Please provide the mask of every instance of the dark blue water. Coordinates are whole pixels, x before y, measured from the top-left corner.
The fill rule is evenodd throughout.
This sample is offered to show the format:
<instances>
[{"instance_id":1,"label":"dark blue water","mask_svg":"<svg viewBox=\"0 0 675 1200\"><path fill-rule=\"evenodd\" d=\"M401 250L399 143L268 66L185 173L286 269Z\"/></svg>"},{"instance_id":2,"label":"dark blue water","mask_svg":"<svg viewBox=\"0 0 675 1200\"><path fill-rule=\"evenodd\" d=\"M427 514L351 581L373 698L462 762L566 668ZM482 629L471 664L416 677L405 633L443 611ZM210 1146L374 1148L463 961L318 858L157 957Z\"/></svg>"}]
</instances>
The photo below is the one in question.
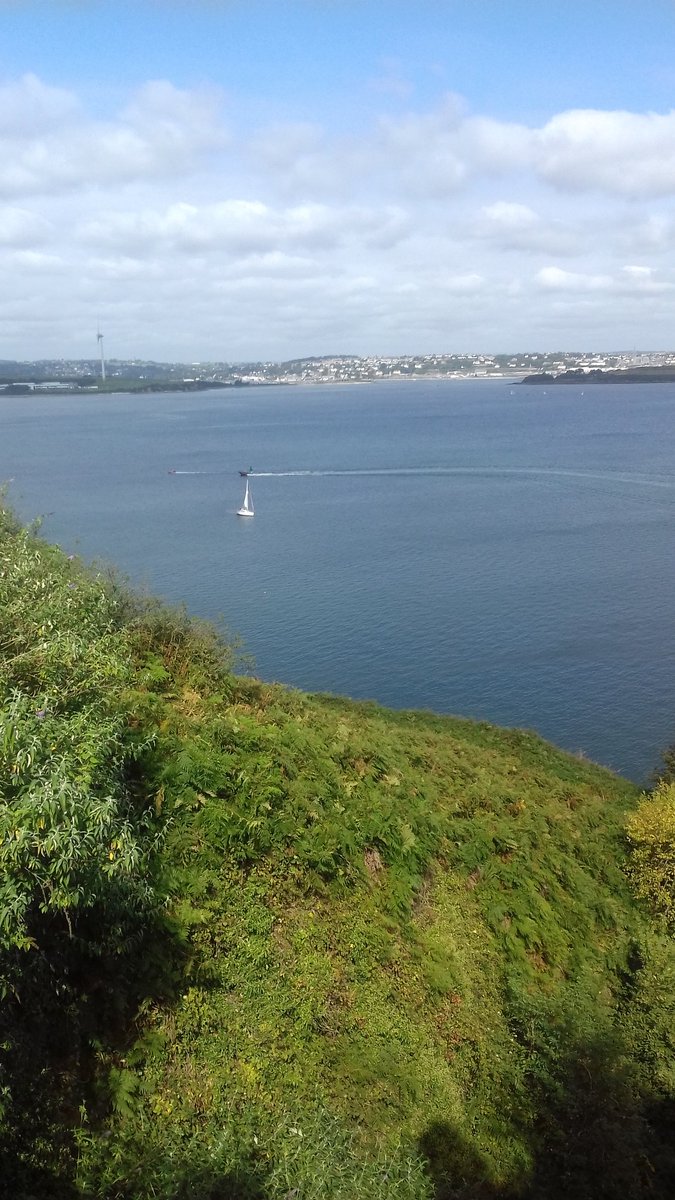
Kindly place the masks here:
<instances>
[{"instance_id":1,"label":"dark blue water","mask_svg":"<svg viewBox=\"0 0 675 1200\"><path fill-rule=\"evenodd\" d=\"M531 388L501 382L409 382L339 387L250 389L189 395L1 398L0 403L0 479L14 477L9 496L22 515L47 514L42 532L70 550L115 563L140 583L204 616L220 618L244 639L259 675L298 686L375 698L396 707L423 707L536 729L558 743L642 781L675 734L675 385ZM250 464L265 476L251 479L256 515L252 521L234 516L244 493L236 470Z\"/></svg>"}]
</instances>

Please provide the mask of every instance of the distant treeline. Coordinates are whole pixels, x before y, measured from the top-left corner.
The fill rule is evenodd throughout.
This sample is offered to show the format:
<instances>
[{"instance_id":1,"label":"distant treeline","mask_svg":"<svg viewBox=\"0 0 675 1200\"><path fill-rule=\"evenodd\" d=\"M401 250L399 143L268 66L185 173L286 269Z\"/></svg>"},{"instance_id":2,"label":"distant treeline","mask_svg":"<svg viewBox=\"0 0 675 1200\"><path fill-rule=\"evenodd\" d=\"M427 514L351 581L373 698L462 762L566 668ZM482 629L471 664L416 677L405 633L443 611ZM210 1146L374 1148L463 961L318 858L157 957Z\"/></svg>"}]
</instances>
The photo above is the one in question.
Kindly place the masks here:
<instances>
[{"instance_id":1,"label":"distant treeline","mask_svg":"<svg viewBox=\"0 0 675 1200\"><path fill-rule=\"evenodd\" d=\"M546 372L529 375L522 380L522 384L549 384L644 383L671 382L675 381L675 366L646 366L618 370L597 368L589 370L573 369L557 374Z\"/></svg>"},{"instance_id":2,"label":"distant treeline","mask_svg":"<svg viewBox=\"0 0 675 1200\"><path fill-rule=\"evenodd\" d=\"M32 382L5 382L0 379L0 395L19 395L67 393L75 393L82 391L105 393L117 392L154 393L168 392L187 392L248 386L247 382L240 379L225 382L212 380L156 380L150 381L131 379L113 378L105 381L87 378L80 378L76 380L57 380L52 387L41 381L38 387L32 386Z\"/></svg>"}]
</instances>

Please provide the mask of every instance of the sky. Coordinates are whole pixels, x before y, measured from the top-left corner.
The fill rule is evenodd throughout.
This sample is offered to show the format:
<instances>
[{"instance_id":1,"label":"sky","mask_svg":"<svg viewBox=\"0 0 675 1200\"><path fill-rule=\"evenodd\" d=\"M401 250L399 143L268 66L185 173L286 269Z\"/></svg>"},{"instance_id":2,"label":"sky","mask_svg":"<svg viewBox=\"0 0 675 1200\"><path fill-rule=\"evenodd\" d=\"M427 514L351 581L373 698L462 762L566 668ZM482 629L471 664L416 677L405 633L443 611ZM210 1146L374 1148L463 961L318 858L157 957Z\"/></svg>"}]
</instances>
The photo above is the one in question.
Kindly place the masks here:
<instances>
[{"instance_id":1,"label":"sky","mask_svg":"<svg viewBox=\"0 0 675 1200\"><path fill-rule=\"evenodd\" d=\"M675 0L371 0L0 0L0 359L95 358L99 326L109 357L191 362L279 360L308 355L663 349L675 348Z\"/></svg>"}]
</instances>

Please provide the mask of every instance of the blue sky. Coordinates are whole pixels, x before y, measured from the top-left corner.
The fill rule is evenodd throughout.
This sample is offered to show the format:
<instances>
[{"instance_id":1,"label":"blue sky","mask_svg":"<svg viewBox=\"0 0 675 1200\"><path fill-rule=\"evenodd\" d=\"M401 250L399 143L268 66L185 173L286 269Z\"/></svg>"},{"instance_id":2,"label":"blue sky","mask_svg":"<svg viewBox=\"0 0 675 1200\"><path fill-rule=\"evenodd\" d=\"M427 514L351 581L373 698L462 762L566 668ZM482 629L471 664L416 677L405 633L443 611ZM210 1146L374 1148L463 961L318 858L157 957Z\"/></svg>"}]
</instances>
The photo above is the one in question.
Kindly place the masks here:
<instances>
[{"instance_id":1,"label":"blue sky","mask_svg":"<svg viewBox=\"0 0 675 1200\"><path fill-rule=\"evenodd\" d=\"M181 87L215 81L246 103L275 105L296 118L312 110L333 121L356 118L359 101L373 104L368 85L394 62L424 103L446 88L463 94L474 108L487 107L513 119L543 118L566 107L669 107L675 88L675 5L669 0L636 4L635 0L436 0L288 0L256 4L256 0L131 0L48 0L42 3L20 0L0 5L4 15L0 53L0 68L5 76L30 70L55 83L79 86L91 96L165 76Z\"/></svg>"},{"instance_id":2,"label":"blue sky","mask_svg":"<svg viewBox=\"0 0 675 1200\"><path fill-rule=\"evenodd\" d=\"M673 344L675 297L675 4L669 0L472 0L276 0L190 0L0 2L0 269L6 282L0 302L0 358L91 354L92 311L100 317L111 353L143 357L234 360L335 352L380 353L561 347L658 348Z\"/></svg>"}]
</instances>

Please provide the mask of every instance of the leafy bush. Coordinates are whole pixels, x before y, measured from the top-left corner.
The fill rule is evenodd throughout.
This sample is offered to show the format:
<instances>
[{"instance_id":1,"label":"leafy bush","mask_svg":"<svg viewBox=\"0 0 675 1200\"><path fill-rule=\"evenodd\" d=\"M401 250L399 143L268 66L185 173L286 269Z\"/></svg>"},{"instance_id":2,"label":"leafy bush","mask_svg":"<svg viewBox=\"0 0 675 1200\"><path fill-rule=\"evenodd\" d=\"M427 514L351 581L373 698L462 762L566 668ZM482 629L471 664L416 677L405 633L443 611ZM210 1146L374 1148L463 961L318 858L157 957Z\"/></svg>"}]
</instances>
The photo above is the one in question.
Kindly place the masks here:
<instances>
[{"instance_id":1,"label":"leafy bush","mask_svg":"<svg viewBox=\"0 0 675 1200\"><path fill-rule=\"evenodd\" d=\"M162 926L162 894L157 889L160 831L152 796L138 786L138 763L153 741L152 731L131 720L123 699L134 677L131 634L119 620L119 603L96 575L18 526L10 514L0 511L0 997L0 1125L3 1134L2 1167L7 1185L19 1195L24 1165L37 1190L57 1194L56 1184L41 1185L41 1162L57 1161L69 1135L60 1115L63 1104L76 1107L82 1091L78 1076L91 1076L97 1050L118 1036L120 1023L133 1015L148 978L147 940Z\"/></svg>"},{"instance_id":2,"label":"leafy bush","mask_svg":"<svg viewBox=\"0 0 675 1200\"><path fill-rule=\"evenodd\" d=\"M53 921L61 918L63 930L72 938L78 911L119 898L122 884L125 912L111 913L103 928L110 934L124 923L126 908L149 902L150 859L153 849L152 808L127 785L130 765L141 752L142 741L130 728L120 700L133 675L127 632L116 628L115 601L80 566L5 520L0 526L0 853L0 948L41 952L40 928L53 937Z\"/></svg>"},{"instance_id":3,"label":"leafy bush","mask_svg":"<svg viewBox=\"0 0 675 1200\"><path fill-rule=\"evenodd\" d=\"M670 928L675 928L675 782L662 780L651 794L646 795L627 823L627 830L632 849L630 873L637 892L666 923Z\"/></svg>"}]
</instances>

